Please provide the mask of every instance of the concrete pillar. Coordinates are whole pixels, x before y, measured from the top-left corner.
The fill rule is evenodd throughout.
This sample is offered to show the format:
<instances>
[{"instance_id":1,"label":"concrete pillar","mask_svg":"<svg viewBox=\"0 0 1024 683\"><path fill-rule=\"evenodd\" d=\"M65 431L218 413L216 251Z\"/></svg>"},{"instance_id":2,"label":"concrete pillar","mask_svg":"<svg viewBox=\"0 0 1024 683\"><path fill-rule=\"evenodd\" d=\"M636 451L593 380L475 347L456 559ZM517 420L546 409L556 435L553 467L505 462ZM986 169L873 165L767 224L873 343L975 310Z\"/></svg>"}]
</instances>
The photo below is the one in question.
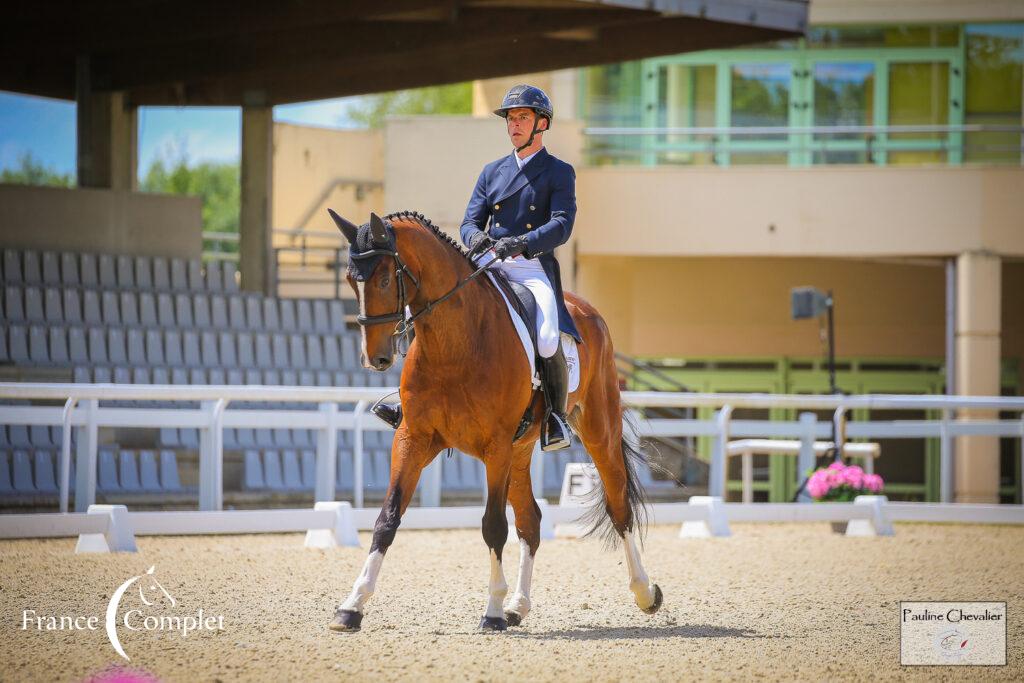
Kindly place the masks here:
<instances>
[{"instance_id":1,"label":"concrete pillar","mask_svg":"<svg viewBox=\"0 0 1024 683\"><path fill-rule=\"evenodd\" d=\"M1000 395L1001 261L999 256L983 252L970 252L958 255L956 305L957 320L956 343L956 390L959 395L983 395L996 396ZM998 503L999 469L999 445L997 437L972 436L957 438L955 468L955 501L965 503ZM961 419L995 419L996 413L983 411L961 411Z\"/></svg>"},{"instance_id":2,"label":"concrete pillar","mask_svg":"<svg viewBox=\"0 0 1024 683\"><path fill-rule=\"evenodd\" d=\"M275 266L272 248L271 202L272 197L273 139L273 111L271 106L243 106L242 113L240 225L240 260L241 286L243 290L275 296Z\"/></svg>"},{"instance_id":3,"label":"concrete pillar","mask_svg":"<svg viewBox=\"0 0 1024 683\"><path fill-rule=\"evenodd\" d=\"M138 155L137 132L137 108L131 106L124 92L97 92L93 90L92 76L89 57L78 58L76 77L77 131L77 170L79 186L131 191L137 189L137 163Z\"/></svg>"}]
</instances>

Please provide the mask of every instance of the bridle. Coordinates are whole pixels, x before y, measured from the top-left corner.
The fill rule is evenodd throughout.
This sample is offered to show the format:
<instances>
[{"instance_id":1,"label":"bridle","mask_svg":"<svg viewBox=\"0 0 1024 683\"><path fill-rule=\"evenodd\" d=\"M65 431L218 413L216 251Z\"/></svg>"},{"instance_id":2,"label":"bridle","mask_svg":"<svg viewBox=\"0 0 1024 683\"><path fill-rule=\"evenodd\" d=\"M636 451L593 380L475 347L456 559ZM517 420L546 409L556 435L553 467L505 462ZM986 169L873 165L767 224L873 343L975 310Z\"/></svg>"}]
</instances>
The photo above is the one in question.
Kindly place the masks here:
<instances>
[{"instance_id":1,"label":"bridle","mask_svg":"<svg viewBox=\"0 0 1024 683\"><path fill-rule=\"evenodd\" d=\"M497 259L492 260L480 267L450 290L436 300L430 301L418 312L406 318L406 310L409 304L404 277L408 277L419 292L420 288L419 281L400 257L397 247L393 249L385 248L377 248L356 254L350 252L350 260L363 260L382 256L393 257L395 265L395 275L398 293L398 308L394 312L380 315L368 316L360 314L355 321L364 328L376 325L398 322L391 336L393 350L404 358L407 354L414 332L414 324L417 319L428 314L438 305L445 301L491 266Z\"/></svg>"}]
</instances>

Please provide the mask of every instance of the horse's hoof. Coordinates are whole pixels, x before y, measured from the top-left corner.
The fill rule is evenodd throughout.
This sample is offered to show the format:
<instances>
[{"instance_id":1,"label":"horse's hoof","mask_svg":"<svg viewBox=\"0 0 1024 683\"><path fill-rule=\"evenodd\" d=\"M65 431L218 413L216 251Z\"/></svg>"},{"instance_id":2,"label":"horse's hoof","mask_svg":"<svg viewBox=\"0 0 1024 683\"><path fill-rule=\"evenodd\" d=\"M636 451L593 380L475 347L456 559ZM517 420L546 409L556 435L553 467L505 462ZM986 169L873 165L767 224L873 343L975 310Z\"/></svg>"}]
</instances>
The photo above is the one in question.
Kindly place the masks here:
<instances>
[{"instance_id":1,"label":"horse's hoof","mask_svg":"<svg viewBox=\"0 0 1024 683\"><path fill-rule=\"evenodd\" d=\"M362 613L352 610L337 609L334 617L332 621L329 625L330 629L337 632L355 632L359 631L361 627Z\"/></svg>"},{"instance_id":2,"label":"horse's hoof","mask_svg":"<svg viewBox=\"0 0 1024 683\"><path fill-rule=\"evenodd\" d=\"M508 627L515 627L521 625L522 621L522 616L516 612L512 611L505 611L505 619Z\"/></svg>"},{"instance_id":3,"label":"horse's hoof","mask_svg":"<svg viewBox=\"0 0 1024 683\"><path fill-rule=\"evenodd\" d=\"M648 608L641 608L644 613L653 614L657 612L663 603L663 595L660 587L656 584L654 584L654 601Z\"/></svg>"},{"instance_id":4,"label":"horse's hoof","mask_svg":"<svg viewBox=\"0 0 1024 683\"><path fill-rule=\"evenodd\" d=\"M508 628L508 623L505 618L497 617L490 617L484 616L480 622L479 629L487 631L504 631Z\"/></svg>"}]
</instances>

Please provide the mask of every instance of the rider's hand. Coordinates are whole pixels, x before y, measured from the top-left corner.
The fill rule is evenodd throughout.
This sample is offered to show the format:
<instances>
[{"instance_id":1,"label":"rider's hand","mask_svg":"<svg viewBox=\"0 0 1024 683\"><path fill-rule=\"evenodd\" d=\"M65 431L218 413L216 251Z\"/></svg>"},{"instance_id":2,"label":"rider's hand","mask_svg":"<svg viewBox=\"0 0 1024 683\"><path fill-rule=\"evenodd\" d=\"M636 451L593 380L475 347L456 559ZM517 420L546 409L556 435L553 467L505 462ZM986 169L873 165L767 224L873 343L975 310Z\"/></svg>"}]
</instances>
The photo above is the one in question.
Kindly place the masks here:
<instances>
[{"instance_id":1,"label":"rider's hand","mask_svg":"<svg viewBox=\"0 0 1024 683\"><path fill-rule=\"evenodd\" d=\"M494 244L494 240L486 233L482 231L478 231L470 238L469 243L470 253L477 253L485 251Z\"/></svg>"},{"instance_id":2,"label":"rider's hand","mask_svg":"<svg viewBox=\"0 0 1024 683\"><path fill-rule=\"evenodd\" d=\"M506 237L499 240L494 247L495 256L499 259L503 259L516 256L522 254L526 251L527 245L525 238L521 237Z\"/></svg>"}]
</instances>

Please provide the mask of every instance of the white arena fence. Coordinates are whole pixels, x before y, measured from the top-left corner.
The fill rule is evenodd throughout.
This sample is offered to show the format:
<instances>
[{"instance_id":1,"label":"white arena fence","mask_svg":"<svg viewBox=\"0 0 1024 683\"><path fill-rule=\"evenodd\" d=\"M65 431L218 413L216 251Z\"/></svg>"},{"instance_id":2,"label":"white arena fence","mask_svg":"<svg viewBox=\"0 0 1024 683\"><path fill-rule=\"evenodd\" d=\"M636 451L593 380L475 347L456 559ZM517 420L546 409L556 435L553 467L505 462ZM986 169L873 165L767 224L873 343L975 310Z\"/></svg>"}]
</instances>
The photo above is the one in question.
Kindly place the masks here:
<instances>
[{"instance_id":1,"label":"white arena fence","mask_svg":"<svg viewBox=\"0 0 1024 683\"><path fill-rule=\"evenodd\" d=\"M1024 398L943 396L720 394L659 392L623 392L624 402L633 407L717 408L712 419L636 419L640 437L711 437L713 441L708 497L695 497L688 503L653 505L654 522L695 522L713 536L728 521L843 521L876 518L875 528L896 520L1024 523L1021 505L951 505L953 486L952 439L959 436L981 435L1022 439L1020 455L1024 468ZM199 429L199 512L126 512L136 533L215 533L325 529L335 510L218 512L223 508L223 429L228 428L284 428L316 430L316 482L314 492L317 505L334 504L339 430L352 430L354 450L354 505L350 519L355 528L370 528L377 511L363 508L363 432L391 429L366 411L370 404L394 389L375 387L337 387L205 386L0 383L0 400L47 401L58 405L0 405L0 423L64 427L58 474L61 512L67 514L70 488L71 429L77 429L75 514L0 515L0 537L96 534L99 523L89 517L110 515L109 506L95 506L99 427ZM831 440L834 430L843 449L847 439L936 438L940 441L941 504L889 503L884 497L868 496L859 504L724 504L727 457L742 451L730 447L733 438L796 439L800 473L813 465L815 453ZM421 507L411 509L403 519L403 528L454 528L479 525L483 507L440 508L442 476L439 458L421 477ZM819 422L813 413L803 413L797 421L732 420L736 408L777 408L836 411L833 423ZM846 412L855 409L938 411L937 419L846 422ZM234 408L232 404L261 402L304 404L314 409L282 409ZM554 524L572 522L579 508L553 506L546 508ZM115 407L102 402L181 403L182 407ZM955 417L954 411L1011 414L1012 418ZM534 483L543 482L543 457L534 457ZM339 404L355 404L350 411Z\"/></svg>"}]
</instances>

